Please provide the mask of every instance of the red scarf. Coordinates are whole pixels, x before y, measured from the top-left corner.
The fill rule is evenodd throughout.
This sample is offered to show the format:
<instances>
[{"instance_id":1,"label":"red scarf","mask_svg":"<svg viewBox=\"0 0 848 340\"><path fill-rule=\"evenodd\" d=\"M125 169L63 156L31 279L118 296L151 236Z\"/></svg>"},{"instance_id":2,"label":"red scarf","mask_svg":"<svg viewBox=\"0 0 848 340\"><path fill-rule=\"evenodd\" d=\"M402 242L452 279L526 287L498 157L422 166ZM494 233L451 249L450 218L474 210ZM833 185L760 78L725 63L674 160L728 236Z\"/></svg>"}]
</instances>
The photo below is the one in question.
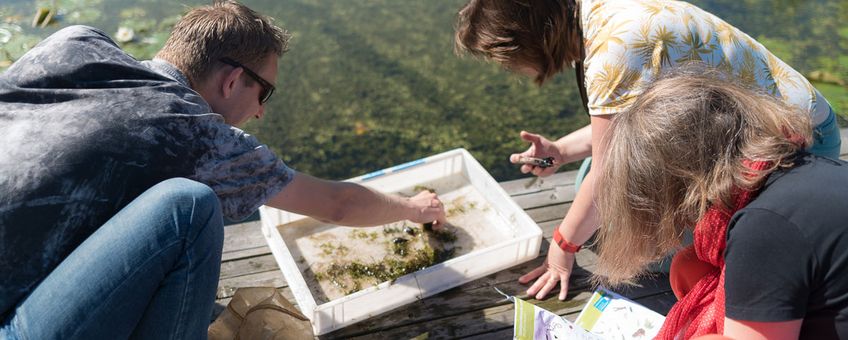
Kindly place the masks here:
<instances>
[{"instance_id":1,"label":"red scarf","mask_svg":"<svg viewBox=\"0 0 848 340\"><path fill-rule=\"evenodd\" d=\"M689 292L672 307L656 339L670 340L679 339L680 334L684 340L707 334L723 334L725 313L725 291L724 287L725 273L724 251L726 246L726 233L729 222L734 213L749 203L756 196L756 191L749 191L736 188L734 192L734 206L730 209L715 205L711 206L701 219L697 222L694 233L694 248L698 259L714 266L712 270L699 280ZM771 166L771 162L744 162L747 167L755 171L761 171Z\"/></svg>"}]
</instances>

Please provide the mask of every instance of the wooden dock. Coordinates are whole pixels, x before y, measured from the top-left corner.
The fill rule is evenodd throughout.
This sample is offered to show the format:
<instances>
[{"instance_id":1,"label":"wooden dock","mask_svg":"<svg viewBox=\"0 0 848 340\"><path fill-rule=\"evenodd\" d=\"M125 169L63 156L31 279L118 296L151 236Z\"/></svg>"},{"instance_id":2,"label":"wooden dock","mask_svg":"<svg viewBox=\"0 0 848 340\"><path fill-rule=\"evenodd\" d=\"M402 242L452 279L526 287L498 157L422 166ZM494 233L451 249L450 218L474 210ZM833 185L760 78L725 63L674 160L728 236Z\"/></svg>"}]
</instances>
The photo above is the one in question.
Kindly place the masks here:
<instances>
[{"instance_id":1,"label":"wooden dock","mask_svg":"<svg viewBox=\"0 0 848 340\"><path fill-rule=\"evenodd\" d=\"M570 284L569 295L565 301L559 301L554 294L542 301L527 298L525 291L527 287L517 282L518 277L541 264L545 257L553 231L567 211L575 195L574 186L575 170L556 174L543 179L528 178L504 182L500 184L542 229L544 238L539 258L465 284L323 336L320 338L405 339L447 338L508 339L513 336L514 306L495 291L494 287L538 305L571 320L575 319L591 294L591 288L587 281L596 263L596 257L590 248L579 252ZM222 262L215 315L225 308L236 288L254 286L274 286L293 303L296 302L262 235L259 222L255 221L226 227ZM654 276L641 280L639 286L616 291L662 314L666 314L676 300L670 290L666 273L659 272ZM848 133L843 128L842 159L848 158Z\"/></svg>"}]
</instances>

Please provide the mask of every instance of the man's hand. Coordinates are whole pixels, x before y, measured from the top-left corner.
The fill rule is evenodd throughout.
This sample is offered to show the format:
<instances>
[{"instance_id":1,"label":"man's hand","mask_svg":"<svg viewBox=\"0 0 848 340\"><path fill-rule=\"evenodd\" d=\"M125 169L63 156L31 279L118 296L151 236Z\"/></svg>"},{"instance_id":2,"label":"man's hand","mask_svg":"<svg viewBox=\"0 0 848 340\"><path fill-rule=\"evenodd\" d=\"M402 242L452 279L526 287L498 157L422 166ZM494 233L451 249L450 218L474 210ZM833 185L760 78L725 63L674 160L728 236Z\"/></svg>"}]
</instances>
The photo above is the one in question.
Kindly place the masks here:
<instances>
[{"instance_id":1,"label":"man's hand","mask_svg":"<svg viewBox=\"0 0 848 340\"><path fill-rule=\"evenodd\" d=\"M522 173L526 173L531 172L535 175L542 177L548 176L554 173L563 162L562 154L556 144L542 136L524 131L521 131L520 138L532 144L525 152L510 155L510 163L519 164L522 157L546 158L551 157L554 159L553 165L545 168L528 164L523 164L520 169Z\"/></svg>"},{"instance_id":2,"label":"man's hand","mask_svg":"<svg viewBox=\"0 0 848 340\"><path fill-rule=\"evenodd\" d=\"M538 300L545 298L555 287L559 282L560 288L558 296L559 300L564 300L567 294L569 278L572 270L576 254L564 252L555 243L551 242L545 262L540 266L519 278L519 283L526 284L535 279L538 278L532 286L527 291L528 296L534 297Z\"/></svg>"},{"instance_id":3,"label":"man's hand","mask_svg":"<svg viewBox=\"0 0 848 340\"><path fill-rule=\"evenodd\" d=\"M412 197L408 198L408 203L413 207L416 214L410 218L411 221L417 223L434 223L434 227L439 227L446 224L446 216L443 204L441 202L436 194L425 190Z\"/></svg>"}]
</instances>

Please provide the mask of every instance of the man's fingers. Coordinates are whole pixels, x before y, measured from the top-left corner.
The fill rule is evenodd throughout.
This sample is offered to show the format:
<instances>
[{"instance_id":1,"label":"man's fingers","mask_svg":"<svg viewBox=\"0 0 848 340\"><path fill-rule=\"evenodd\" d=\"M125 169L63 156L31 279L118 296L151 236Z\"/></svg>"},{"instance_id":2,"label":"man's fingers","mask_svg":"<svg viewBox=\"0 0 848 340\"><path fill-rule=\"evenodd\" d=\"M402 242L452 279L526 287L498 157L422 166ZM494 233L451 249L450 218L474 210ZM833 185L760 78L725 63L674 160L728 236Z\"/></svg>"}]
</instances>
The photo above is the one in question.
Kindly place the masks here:
<instances>
[{"instance_id":1,"label":"man's fingers","mask_svg":"<svg viewBox=\"0 0 848 340\"><path fill-rule=\"evenodd\" d=\"M527 284L527 283L543 274L546 271L547 267L546 265L543 265L536 268L530 272L524 275L519 278L519 283L523 284Z\"/></svg>"},{"instance_id":2,"label":"man's fingers","mask_svg":"<svg viewBox=\"0 0 848 340\"><path fill-rule=\"evenodd\" d=\"M447 224L446 215L444 209L440 209L437 217L436 220L435 226L439 227L436 229L440 229L442 228Z\"/></svg>"},{"instance_id":3,"label":"man's fingers","mask_svg":"<svg viewBox=\"0 0 848 340\"><path fill-rule=\"evenodd\" d=\"M528 173L532 171L534 167L526 164L521 166L520 171L524 174Z\"/></svg>"},{"instance_id":4,"label":"man's fingers","mask_svg":"<svg viewBox=\"0 0 848 340\"><path fill-rule=\"evenodd\" d=\"M431 213L435 213L435 219L433 227L438 230L442 229L447 223L445 209L444 211L443 202L433 193L430 201L430 205L429 209Z\"/></svg>"}]
</instances>

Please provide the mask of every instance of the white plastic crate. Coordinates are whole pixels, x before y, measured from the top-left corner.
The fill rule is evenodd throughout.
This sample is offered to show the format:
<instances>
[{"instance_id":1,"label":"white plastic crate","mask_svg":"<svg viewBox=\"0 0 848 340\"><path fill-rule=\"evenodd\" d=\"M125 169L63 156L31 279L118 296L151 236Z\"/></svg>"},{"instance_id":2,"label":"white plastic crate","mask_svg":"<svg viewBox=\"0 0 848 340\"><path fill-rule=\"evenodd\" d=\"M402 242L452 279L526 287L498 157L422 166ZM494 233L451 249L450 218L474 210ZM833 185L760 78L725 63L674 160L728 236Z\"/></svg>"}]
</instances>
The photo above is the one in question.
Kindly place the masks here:
<instances>
[{"instance_id":1,"label":"white plastic crate","mask_svg":"<svg viewBox=\"0 0 848 340\"><path fill-rule=\"evenodd\" d=\"M321 296L321 290L314 282L310 285L304 274L309 264L305 262L304 245L312 230L325 232L348 227L334 226L299 215L264 206L260 210L263 233L288 283L302 312L311 320L316 335L324 334L451 288L538 257L542 234L541 229L509 196L478 162L464 148L450 151L347 180L387 193L411 192L411 188L421 185L433 188L444 201L460 192L470 193L483 202L458 227L471 246L455 257L422 270L340 297Z\"/></svg>"}]
</instances>

